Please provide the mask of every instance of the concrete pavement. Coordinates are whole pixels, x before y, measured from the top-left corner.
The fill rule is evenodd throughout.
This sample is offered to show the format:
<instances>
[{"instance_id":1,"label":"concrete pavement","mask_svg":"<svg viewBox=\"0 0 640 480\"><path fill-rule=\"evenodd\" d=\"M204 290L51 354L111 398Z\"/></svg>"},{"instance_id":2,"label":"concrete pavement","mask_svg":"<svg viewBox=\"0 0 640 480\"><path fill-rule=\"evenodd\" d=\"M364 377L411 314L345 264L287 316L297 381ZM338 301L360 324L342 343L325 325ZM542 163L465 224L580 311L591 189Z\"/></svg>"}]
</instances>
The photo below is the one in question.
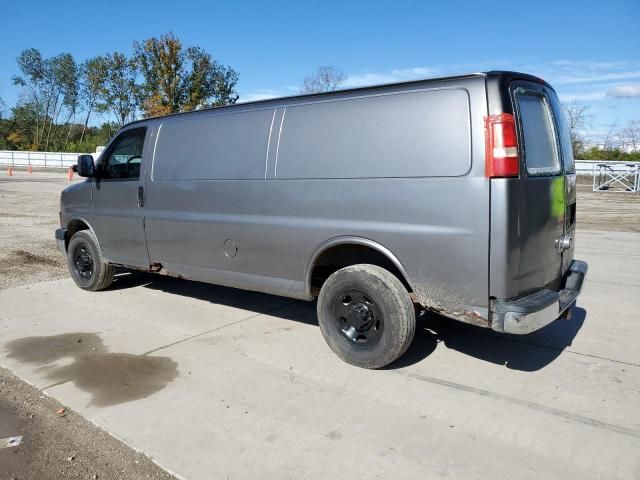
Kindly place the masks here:
<instances>
[{"instance_id":1,"label":"concrete pavement","mask_svg":"<svg viewBox=\"0 0 640 480\"><path fill-rule=\"evenodd\" d=\"M640 478L640 324L635 317L640 303L640 233L583 232L579 233L576 257L590 262L589 278L570 321L557 321L541 331L525 337L504 336L430 315L420 319L415 341L407 354L387 370L367 371L344 364L326 347L318 328L313 304L277 297L144 274L122 275L111 291L84 293L68 279L0 290L0 364L73 409L181 477L191 479L228 478L581 478Z\"/></svg>"}]
</instances>

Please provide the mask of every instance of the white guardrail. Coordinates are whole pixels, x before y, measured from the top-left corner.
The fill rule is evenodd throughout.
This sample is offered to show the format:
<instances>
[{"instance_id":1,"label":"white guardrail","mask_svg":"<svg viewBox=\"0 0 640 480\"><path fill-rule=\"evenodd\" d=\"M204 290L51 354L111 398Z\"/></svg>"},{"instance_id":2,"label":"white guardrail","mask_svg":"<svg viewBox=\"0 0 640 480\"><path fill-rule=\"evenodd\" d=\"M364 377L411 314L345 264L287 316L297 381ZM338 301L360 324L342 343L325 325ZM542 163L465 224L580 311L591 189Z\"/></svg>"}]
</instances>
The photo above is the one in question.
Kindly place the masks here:
<instances>
[{"instance_id":1,"label":"white guardrail","mask_svg":"<svg viewBox=\"0 0 640 480\"><path fill-rule=\"evenodd\" d=\"M30 166L34 168L68 168L77 163L77 157L82 153L50 152L26 151L0 151L0 165L19 167L26 167Z\"/></svg>"},{"instance_id":2,"label":"white guardrail","mask_svg":"<svg viewBox=\"0 0 640 480\"><path fill-rule=\"evenodd\" d=\"M0 165L19 167L28 167L29 165L35 168L39 167L58 168L67 168L76 164L79 153L53 152L21 151L0 151ZM594 165L601 164L609 165L615 171L622 171L628 169L627 162L615 161L587 160L576 160L576 170L578 174L587 175L593 175ZM98 153L92 153L95 159Z\"/></svg>"},{"instance_id":3,"label":"white guardrail","mask_svg":"<svg viewBox=\"0 0 640 480\"><path fill-rule=\"evenodd\" d=\"M629 165L633 165L640 164L640 162L611 161L595 160L576 160L575 163L577 175L588 175L592 176L598 165L607 165L611 171L618 172L629 171Z\"/></svg>"}]
</instances>

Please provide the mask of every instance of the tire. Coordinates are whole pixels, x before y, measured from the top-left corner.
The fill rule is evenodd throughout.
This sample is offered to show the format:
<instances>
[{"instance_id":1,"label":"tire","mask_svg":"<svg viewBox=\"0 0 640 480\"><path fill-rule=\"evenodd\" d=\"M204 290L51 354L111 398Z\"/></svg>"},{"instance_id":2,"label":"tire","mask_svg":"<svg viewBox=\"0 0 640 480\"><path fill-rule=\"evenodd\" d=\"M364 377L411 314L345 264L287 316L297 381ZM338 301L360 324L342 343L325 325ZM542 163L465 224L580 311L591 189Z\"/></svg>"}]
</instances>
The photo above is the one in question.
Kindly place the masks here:
<instances>
[{"instance_id":1,"label":"tire","mask_svg":"<svg viewBox=\"0 0 640 480\"><path fill-rule=\"evenodd\" d=\"M360 264L343 268L332 274L324 283L319 294L317 308L320 329L329 347L344 361L356 366L372 369L384 367L399 358L408 348L415 334L415 309L408 292L400 280L388 271L375 265Z\"/></svg>"},{"instance_id":2,"label":"tire","mask_svg":"<svg viewBox=\"0 0 640 480\"><path fill-rule=\"evenodd\" d=\"M67 250L67 260L69 269L71 276L77 285L81 288L88 291L98 291L103 290L109 287L113 281L114 275L114 267L102 259L99 253L97 241L93 233L89 230L83 230L74 234L69 243Z\"/></svg>"}]
</instances>

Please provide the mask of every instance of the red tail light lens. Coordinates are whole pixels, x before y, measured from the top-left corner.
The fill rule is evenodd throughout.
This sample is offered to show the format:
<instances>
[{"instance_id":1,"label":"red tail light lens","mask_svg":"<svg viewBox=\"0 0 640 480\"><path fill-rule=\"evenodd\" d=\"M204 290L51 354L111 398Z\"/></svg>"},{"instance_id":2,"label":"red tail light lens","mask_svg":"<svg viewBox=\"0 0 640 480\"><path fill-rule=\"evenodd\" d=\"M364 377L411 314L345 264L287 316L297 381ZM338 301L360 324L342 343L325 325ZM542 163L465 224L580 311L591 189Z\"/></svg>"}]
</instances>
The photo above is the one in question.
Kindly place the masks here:
<instances>
[{"instance_id":1,"label":"red tail light lens","mask_svg":"<svg viewBox=\"0 0 640 480\"><path fill-rule=\"evenodd\" d=\"M514 115L510 114L504 113L502 114L485 116L485 143L486 147L485 164L485 175L488 177L517 177L519 174L519 162L517 138Z\"/></svg>"}]
</instances>

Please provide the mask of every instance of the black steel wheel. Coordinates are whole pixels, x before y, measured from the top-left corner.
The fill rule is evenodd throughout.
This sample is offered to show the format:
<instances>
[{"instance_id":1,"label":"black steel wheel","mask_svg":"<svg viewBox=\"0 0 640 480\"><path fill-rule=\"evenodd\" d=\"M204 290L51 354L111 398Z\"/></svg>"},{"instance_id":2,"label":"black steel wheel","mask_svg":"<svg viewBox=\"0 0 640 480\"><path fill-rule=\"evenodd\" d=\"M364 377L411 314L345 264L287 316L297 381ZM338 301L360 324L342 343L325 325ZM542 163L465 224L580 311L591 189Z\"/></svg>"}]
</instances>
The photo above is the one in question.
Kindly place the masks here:
<instances>
[{"instance_id":1,"label":"black steel wheel","mask_svg":"<svg viewBox=\"0 0 640 480\"><path fill-rule=\"evenodd\" d=\"M73 267L75 270L76 274L86 281L90 280L94 272L94 261L90 250L83 244L78 244L73 253Z\"/></svg>"},{"instance_id":2,"label":"black steel wheel","mask_svg":"<svg viewBox=\"0 0 640 480\"><path fill-rule=\"evenodd\" d=\"M95 291L102 290L111 285L114 275L114 267L107 262L100 256L97 242L93 233L89 230L83 230L74 234L69 242L67 249L67 257L69 269L71 276L77 285L84 290Z\"/></svg>"},{"instance_id":3,"label":"black steel wheel","mask_svg":"<svg viewBox=\"0 0 640 480\"><path fill-rule=\"evenodd\" d=\"M332 350L342 359L351 364L366 368L379 368L389 364L401 356L409 347L415 332L415 310L408 292L400 280L388 271L375 265L360 264L343 268L331 275L322 286L318 300L318 319L323 336Z\"/></svg>"},{"instance_id":4,"label":"black steel wheel","mask_svg":"<svg viewBox=\"0 0 640 480\"><path fill-rule=\"evenodd\" d=\"M364 292L360 290L347 290L341 295L337 296L333 304L333 318L336 323L336 327L344 337L355 345L364 348L369 348L379 341L382 335L384 324L384 317L382 312L373 300Z\"/></svg>"}]
</instances>

